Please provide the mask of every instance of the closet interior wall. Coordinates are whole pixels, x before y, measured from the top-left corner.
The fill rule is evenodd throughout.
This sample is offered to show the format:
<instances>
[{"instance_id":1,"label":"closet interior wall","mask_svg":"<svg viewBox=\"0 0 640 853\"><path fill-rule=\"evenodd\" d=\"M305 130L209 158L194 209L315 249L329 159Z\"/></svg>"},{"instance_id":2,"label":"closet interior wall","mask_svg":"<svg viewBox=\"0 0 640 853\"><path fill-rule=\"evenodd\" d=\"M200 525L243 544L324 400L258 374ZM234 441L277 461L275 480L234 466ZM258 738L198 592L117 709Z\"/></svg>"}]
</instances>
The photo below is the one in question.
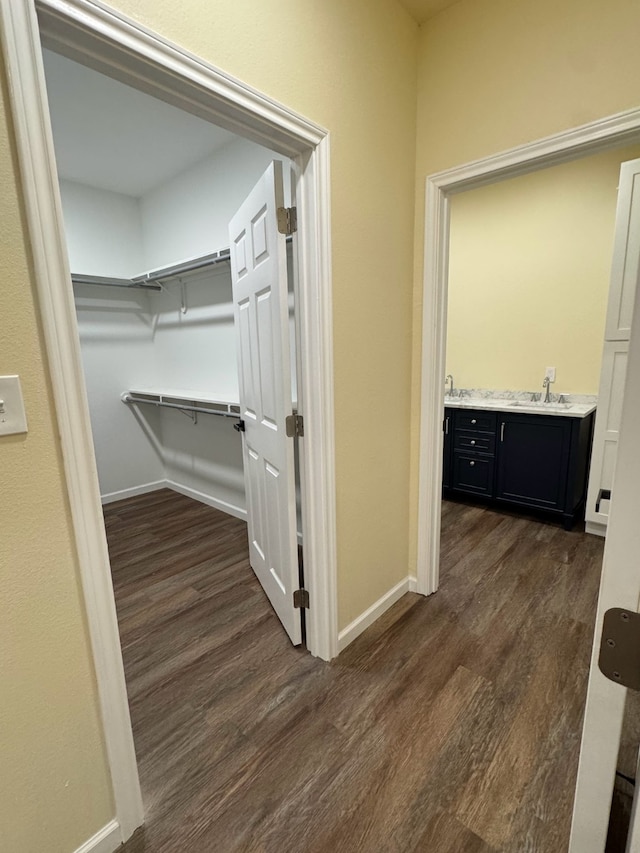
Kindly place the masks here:
<instances>
[{"instance_id":1,"label":"closet interior wall","mask_svg":"<svg viewBox=\"0 0 640 853\"><path fill-rule=\"evenodd\" d=\"M226 261L198 272L164 280L160 292L87 285L74 285L81 346L103 503L167 486L241 517L246 516L241 437L233 428L232 418L200 414L196 422L181 411L145 405L124 405L120 396L127 390L157 389L165 393L195 392L230 402L239 401L230 266ZM71 271L79 274L130 278L229 247L228 222L272 159L284 159L271 151L239 138L138 198L59 179ZM285 161L284 173L289 176L291 165ZM292 297L290 316L293 331Z\"/></svg>"}]
</instances>

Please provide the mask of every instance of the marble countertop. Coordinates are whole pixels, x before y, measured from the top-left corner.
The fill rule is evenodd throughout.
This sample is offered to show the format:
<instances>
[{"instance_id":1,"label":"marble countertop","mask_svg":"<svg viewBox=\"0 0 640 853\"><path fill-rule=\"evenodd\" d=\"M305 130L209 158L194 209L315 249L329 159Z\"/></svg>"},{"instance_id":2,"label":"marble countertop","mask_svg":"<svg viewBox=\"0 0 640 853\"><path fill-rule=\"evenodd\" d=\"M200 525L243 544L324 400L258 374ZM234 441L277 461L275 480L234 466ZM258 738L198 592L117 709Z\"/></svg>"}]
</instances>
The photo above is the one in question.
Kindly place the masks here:
<instances>
[{"instance_id":1,"label":"marble countertop","mask_svg":"<svg viewBox=\"0 0 640 853\"><path fill-rule=\"evenodd\" d=\"M570 399L566 402L546 402L521 399L519 393L517 399L512 399L501 397L464 395L451 397L446 393L445 398L445 407L450 408L475 409L517 413L583 418L595 411L596 407L596 401L587 401L575 402Z\"/></svg>"}]
</instances>

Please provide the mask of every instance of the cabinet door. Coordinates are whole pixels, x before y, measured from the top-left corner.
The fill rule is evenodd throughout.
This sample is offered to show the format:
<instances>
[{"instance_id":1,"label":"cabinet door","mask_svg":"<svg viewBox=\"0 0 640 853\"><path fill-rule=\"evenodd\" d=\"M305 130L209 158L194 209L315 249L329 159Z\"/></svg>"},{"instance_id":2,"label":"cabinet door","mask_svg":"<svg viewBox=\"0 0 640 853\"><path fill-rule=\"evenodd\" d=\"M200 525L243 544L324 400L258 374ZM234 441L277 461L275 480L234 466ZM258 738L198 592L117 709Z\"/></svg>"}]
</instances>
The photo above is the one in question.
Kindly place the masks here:
<instances>
[{"instance_id":1,"label":"cabinet door","mask_svg":"<svg viewBox=\"0 0 640 853\"><path fill-rule=\"evenodd\" d=\"M616 218L613 255L605 332L605 340L628 340L640 266L640 159L623 163L621 166Z\"/></svg>"},{"instance_id":2,"label":"cabinet door","mask_svg":"<svg viewBox=\"0 0 640 853\"><path fill-rule=\"evenodd\" d=\"M585 517L588 522L607 525L608 520L610 501L602 498L602 491L612 491L614 471L617 451L619 428L621 418L629 343L624 341L604 343L599 394L595 425L592 460L590 470Z\"/></svg>"},{"instance_id":3,"label":"cabinet door","mask_svg":"<svg viewBox=\"0 0 640 853\"><path fill-rule=\"evenodd\" d=\"M493 497L493 488L495 461L494 457L468 454L463 452L453 451L453 467L452 482L454 490L488 497Z\"/></svg>"},{"instance_id":4,"label":"cabinet door","mask_svg":"<svg viewBox=\"0 0 640 853\"><path fill-rule=\"evenodd\" d=\"M567 478L571 432L571 425L563 418L532 415L505 415L499 419L499 432L496 498L528 506L553 510L563 510L566 498Z\"/></svg>"},{"instance_id":5,"label":"cabinet door","mask_svg":"<svg viewBox=\"0 0 640 853\"><path fill-rule=\"evenodd\" d=\"M451 488L451 452L453 428L453 414L451 409L445 409L443 427L444 431L443 450L443 488L447 489Z\"/></svg>"}]
</instances>

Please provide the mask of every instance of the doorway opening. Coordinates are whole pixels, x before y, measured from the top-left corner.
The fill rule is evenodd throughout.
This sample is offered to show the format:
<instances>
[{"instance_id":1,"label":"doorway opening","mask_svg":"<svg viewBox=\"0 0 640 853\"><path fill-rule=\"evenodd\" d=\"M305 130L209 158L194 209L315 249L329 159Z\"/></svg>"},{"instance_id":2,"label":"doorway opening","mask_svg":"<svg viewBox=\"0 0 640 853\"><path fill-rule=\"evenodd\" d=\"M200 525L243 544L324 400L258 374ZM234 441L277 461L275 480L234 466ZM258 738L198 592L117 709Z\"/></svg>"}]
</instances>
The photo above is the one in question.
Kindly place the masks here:
<instances>
[{"instance_id":1,"label":"doorway opening","mask_svg":"<svg viewBox=\"0 0 640 853\"><path fill-rule=\"evenodd\" d=\"M116 829L124 841L142 821L143 815L118 637L105 536L64 237L43 73L40 38L47 48L237 134L292 160L296 174L296 200L299 215L298 246L299 295L295 305L300 328L298 389L303 400L306 432L301 457L302 528L305 540L305 577L312 604L307 619L307 646L314 655L329 659L337 653L335 526L333 455L328 169L328 141L326 131L105 7L45 0L1 6L6 66L12 79L11 102L42 322L48 356L95 667L116 809Z\"/></svg>"},{"instance_id":2,"label":"doorway opening","mask_svg":"<svg viewBox=\"0 0 640 853\"><path fill-rule=\"evenodd\" d=\"M628 170L640 156L640 145L599 153L457 194L451 200L447 327L443 490L445 497L481 501L495 507L559 520L569 530L586 518L588 532L605 533L616 446L596 434L590 477L591 450L598 399L598 419L605 422L607 434L617 433L624 384L623 331L612 319L626 313L625 302L633 303L632 263L616 262L611 275L611 260L629 240ZM617 398L609 399L611 387Z\"/></svg>"},{"instance_id":3,"label":"doorway opening","mask_svg":"<svg viewBox=\"0 0 640 853\"><path fill-rule=\"evenodd\" d=\"M419 589L431 592L438 589L440 561L440 507L442 480L441 412L446 404L443 381L446 374L446 345L447 290L451 207L453 195L521 175L526 175L548 166L577 160L590 154L637 144L639 124L637 112L615 117L500 155L429 178L427 184L427 228L426 233L423 352L423 381L421 460L421 517L428 519L424 530L420 531ZM606 782L591 780L588 785L599 789L605 804L610 801L611 789L606 790ZM617 734L606 744L617 752ZM577 813L584 807L584 796L576 805ZM553 361L542 364L543 372Z\"/></svg>"},{"instance_id":4,"label":"doorway opening","mask_svg":"<svg viewBox=\"0 0 640 853\"><path fill-rule=\"evenodd\" d=\"M247 259L259 237L262 311L243 324L235 289L239 279L237 248L229 245L229 222L266 169L281 195L292 198L291 161L273 160L278 154L225 131L50 51L43 52L67 243L102 503L107 504L167 488L248 521L254 570L265 564L258 576L294 644L301 643L303 609L292 605L298 583L297 551L302 539L301 511L297 512L293 445L298 436L286 437L284 420L298 404L293 235L286 238L275 229L276 210L248 231ZM259 432L260 425L251 423L251 406L266 420L273 444L275 430L281 435L259 470L275 471L271 480L249 475L255 439L244 428ZM277 210L293 210L295 205L281 198ZM304 448L295 455L304 464ZM263 289L273 279L273 290Z\"/></svg>"},{"instance_id":5,"label":"doorway opening","mask_svg":"<svg viewBox=\"0 0 640 853\"><path fill-rule=\"evenodd\" d=\"M418 518L425 520L418 525L417 590L428 595L438 589L439 575L440 509L442 489L443 411L445 399L447 298L451 201L456 195L600 152L637 144L640 132L640 115L631 111L496 155L427 177L426 188L421 383L421 395Z\"/></svg>"},{"instance_id":6,"label":"doorway opening","mask_svg":"<svg viewBox=\"0 0 640 853\"><path fill-rule=\"evenodd\" d=\"M299 471L305 448L293 452L298 436L286 436L280 418L305 404L297 390L296 295L293 238L275 232L276 206L264 210L269 189L278 187L278 210L294 209L295 182L290 159L193 116L56 53L44 49L43 57L83 368L90 415L134 733L147 796L152 798L160 783L149 769L149 741L159 745L208 727L194 695L194 678L218 695L233 677L222 661L224 648L244 671L256 660L256 625L262 644L273 646L274 622L261 604L259 590L247 569L251 565L293 644L301 644L304 632L303 608L293 605L299 583L302 587L302 507ZM271 180L251 213L241 262L229 223L266 174ZM248 440L251 415L268 421L270 452L258 465L252 462L257 439ZM251 252L259 257L258 309L235 288L252 274ZM183 709L163 714L161 697L177 690ZM262 469L274 476L260 479Z\"/></svg>"}]
</instances>

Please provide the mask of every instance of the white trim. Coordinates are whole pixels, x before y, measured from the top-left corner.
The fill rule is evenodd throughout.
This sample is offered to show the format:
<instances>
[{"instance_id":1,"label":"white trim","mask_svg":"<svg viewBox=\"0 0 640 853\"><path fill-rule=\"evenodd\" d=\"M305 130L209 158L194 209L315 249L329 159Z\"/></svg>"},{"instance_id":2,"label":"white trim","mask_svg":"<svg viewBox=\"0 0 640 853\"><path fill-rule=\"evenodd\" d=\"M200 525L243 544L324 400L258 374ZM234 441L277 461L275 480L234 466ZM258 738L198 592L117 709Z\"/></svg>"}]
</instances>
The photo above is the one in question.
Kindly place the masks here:
<instances>
[{"instance_id":1,"label":"white trim","mask_svg":"<svg viewBox=\"0 0 640 853\"><path fill-rule=\"evenodd\" d=\"M637 141L640 134L640 110L636 109L602 119L580 127L430 176L426 180L424 256L419 482L417 564L417 586L420 593L429 594L438 589L439 576L440 517L442 464L442 414L444 407L444 390L447 286L449 241L449 195L464 191L608 149Z\"/></svg>"},{"instance_id":2,"label":"white trim","mask_svg":"<svg viewBox=\"0 0 640 853\"><path fill-rule=\"evenodd\" d=\"M125 82L242 136L291 157L319 144L326 136L325 129L183 48L97 0L14 0L37 6L43 44L49 48L118 78Z\"/></svg>"},{"instance_id":3,"label":"white trim","mask_svg":"<svg viewBox=\"0 0 640 853\"><path fill-rule=\"evenodd\" d=\"M165 479L101 495L101 502L103 506L108 504L149 493L166 488L205 504L234 517L246 521L248 512L244 508L183 485L169 479Z\"/></svg>"},{"instance_id":4,"label":"white trim","mask_svg":"<svg viewBox=\"0 0 640 853\"><path fill-rule=\"evenodd\" d=\"M101 502L103 506L111 503L149 493L168 487L165 479L144 484L101 495Z\"/></svg>"},{"instance_id":5,"label":"white trim","mask_svg":"<svg viewBox=\"0 0 640 853\"><path fill-rule=\"evenodd\" d=\"M89 0L0 0L0 23L29 237L77 550L117 817L125 841L142 822L143 812L127 698L91 432L65 244L36 9L47 45L157 96L292 157L301 165L296 199L301 213L298 240L301 259L302 382L305 386L305 438L300 447L307 476L303 497L306 583L314 606L308 615L308 649L326 660L337 654L337 572L335 507L333 366L332 362L329 149L327 131L97 2Z\"/></svg>"},{"instance_id":6,"label":"white trim","mask_svg":"<svg viewBox=\"0 0 640 853\"><path fill-rule=\"evenodd\" d=\"M28 0L0 0L2 46L7 71L24 200L42 323L62 449L67 487L91 640L108 759L112 780L117 817L124 841L144 819L122 661L118 629L97 476L63 230L37 20L34 5Z\"/></svg>"},{"instance_id":7,"label":"white trim","mask_svg":"<svg viewBox=\"0 0 640 853\"><path fill-rule=\"evenodd\" d=\"M219 499L213 497L190 487L184 486L172 480L166 480L163 485L178 493L219 510L233 517L246 521L247 519L247 513L246 509Z\"/></svg>"},{"instance_id":8,"label":"white trim","mask_svg":"<svg viewBox=\"0 0 640 853\"><path fill-rule=\"evenodd\" d=\"M295 290L296 310L305 346L300 348L298 387L305 425L304 436L298 439L301 479L302 536L304 541L304 564L305 586L309 592L311 605L306 614L306 647L323 660L330 660L338 654L336 493L335 468L333 376L333 332L331 287L331 257L329 136L327 135L315 146L315 155L309 163L303 155L295 159L298 171L299 229L297 236L298 281L307 283ZM310 453L309 442L313 442L314 448Z\"/></svg>"},{"instance_id":9,"label":"white trim","mask_svg":"<svg viewBox=\"0 0 640 853\"><path fill-rule=\"evenodd\" d=\"M598 536L604 538L606 537L606 533L607 527L606 525L587 521L585 524L585 532L589 534Z\"/></svg>"},{"instance_id":10,"label":"white trim","mask_svg":"<svg viewBox=\"0 0 640 853\"><path fill-rule=\"evenodd\" d=\"M414 578L408 576L393 587L341 631L338 636L338 646L340 653L369 627L406 593L410 591Z\"/></svg>"},{"instance_id":11,"label":"white trim","mask_svg":"<svg viewBox=\"0 0 640 853\"><path fill-rule=\"evenodd\" d=\"M74 851L74 853L113 853L122 845L122 836L120 826L116 820L112 820Z\"/></svg>"},{"instance_id":12,"label":"white trim","mask_svg":"<svg viewBox=\"0 0 640 853\"><path fill-rule=\"evenodd\" d=\"M414 575L409 575L408 580L408 591L413 593L417 593L417 579Z\"/></svg>"}]
</instances>

